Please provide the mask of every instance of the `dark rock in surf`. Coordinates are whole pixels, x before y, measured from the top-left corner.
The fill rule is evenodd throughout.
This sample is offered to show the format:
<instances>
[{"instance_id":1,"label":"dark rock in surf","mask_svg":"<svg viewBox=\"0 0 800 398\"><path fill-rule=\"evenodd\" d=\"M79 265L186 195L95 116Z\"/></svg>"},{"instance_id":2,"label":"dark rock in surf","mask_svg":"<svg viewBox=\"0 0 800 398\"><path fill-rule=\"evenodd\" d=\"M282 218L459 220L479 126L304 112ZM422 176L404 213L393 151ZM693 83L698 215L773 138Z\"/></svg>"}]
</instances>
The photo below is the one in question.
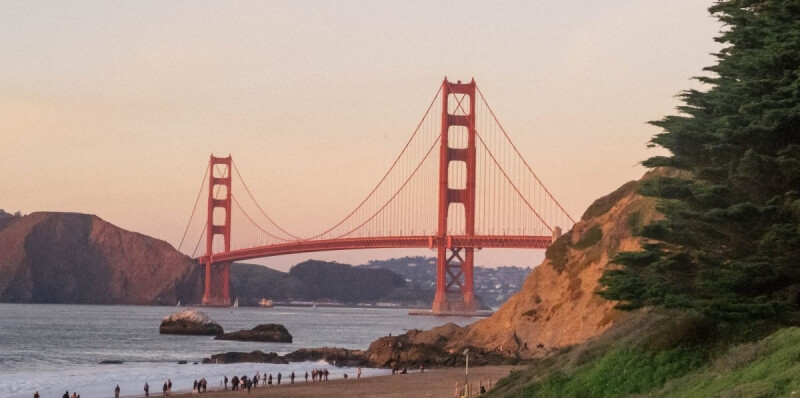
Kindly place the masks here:
<instances>
[{"instance_id":1,"label":"dark rock in surf","mask_svg":"<svg viewBox=\"0 0 800 398\"><path fill-rule=\"evenodd\" d=\"M230 352L212 355L210 358L203 359L202 364L221 364L247 362L281 364L287 364L288 362L279 355L273 352L267 353L258 350L249 353L243 352Z\"/></svg>"},{"instance_id":2,"label":"dark rock in surf","mask_svg":"<svg viewBox=\"0 0 800 398\"><path fill-rule=\"evenodd\" d=\"M215 339L222 340L251 341L264 342L292 343L292 336L284 326L279 324L267 324L265 325L259 325L250 330L242 330L235 332L218 335Z\"/></svg>"},{"instance_id":3,"label":"dark rock in surf","mask_svg":"<svg viewBox=\"0 0 800 398\"><path fill-rule=\"evenodd\" d=\"M321 348L304 348L285 355L284 357L287 361L292 362L316 361L323 360L332 365L339 366L347 366L352 367L365 366L369 366L369 362L366 353L361 350L350 350L342 348L326 347Z\"/></svg>"}]
</instances>

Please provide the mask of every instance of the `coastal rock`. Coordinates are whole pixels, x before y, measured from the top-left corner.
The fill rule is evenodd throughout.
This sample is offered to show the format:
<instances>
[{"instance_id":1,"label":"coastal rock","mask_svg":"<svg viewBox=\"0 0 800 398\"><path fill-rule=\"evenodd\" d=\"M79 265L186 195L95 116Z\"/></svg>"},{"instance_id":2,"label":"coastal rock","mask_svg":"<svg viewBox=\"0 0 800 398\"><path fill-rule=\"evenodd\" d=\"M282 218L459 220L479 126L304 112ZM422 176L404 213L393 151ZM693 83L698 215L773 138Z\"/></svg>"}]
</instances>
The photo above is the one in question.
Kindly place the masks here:
<instances>
[{"instance_id":1,"label":"coastal rock","mask_svg":"<svg viewBox=\"0 0 800 398\"><path fill-rule=\"evenodd\" d=\"M241 330L236 332L221 334L214 339L223 340L249 341L264 342L292 343L292 336L284 326L279 324L266 324L264 325L259 325L250 330Z\"/></svg>"},{"instance_id":2,"label":"coastal rock","mask_svg":"<svg viewBox=\"0 0 800 398\"><path fill-rule=\"evenodd\" d=\"M212 355L210 358L203 359L202 364L221 364L247 362L281 364L285 364L289 363L282 357L274 352L267 353L257 350L249 353L243 352L230 352Z\"/></svg>"},{"instance_id":3,"label":"coastal rock","mask_svg":"<svg viewBox=\"0 0 800 398\"><path fill-rule=\"evenodd\" d=\"M160 334L202 335L220 335L224 332L221 326L212 320L204 313L200 311L192 309L187 309L171 315L163 319L159 329Z\"/></svg>"},{"instance_id":4,"label":"coastal rock","mask_svg":"<svg viewBox=\"0 0 800 398\"><path fill-rule=\"evenodd\" d=\"M391 337L384 337L372 342L367 351L367 359L371 366L380 367L386 367L400 369L404 367L414 369L422 365L426 367L442 367L463 366L465 362L465 357L462 353L467 347L470 351L470 363L477 366L488 365L516 364L519 360L501 355L497 352L473 346L465 345L465 338L468 333L468 328L449 323L427 331L413 329L402 335Z\"/></svg>"},{"instance_id":5,"label":"coastal rock","mask_svg":"<svg viewBox=\"0 0 800 398\"><path fill-rule=\"evenodd\" d=\"M368 366L370 363L365 352L361 350L350 350L342 348L325 347L321 348L304 348L285 355L284 357L287 361L292 362L316 361L323 360L332 365L339 366L347 366L351 367Z\"/></svg>"}]
</instances>

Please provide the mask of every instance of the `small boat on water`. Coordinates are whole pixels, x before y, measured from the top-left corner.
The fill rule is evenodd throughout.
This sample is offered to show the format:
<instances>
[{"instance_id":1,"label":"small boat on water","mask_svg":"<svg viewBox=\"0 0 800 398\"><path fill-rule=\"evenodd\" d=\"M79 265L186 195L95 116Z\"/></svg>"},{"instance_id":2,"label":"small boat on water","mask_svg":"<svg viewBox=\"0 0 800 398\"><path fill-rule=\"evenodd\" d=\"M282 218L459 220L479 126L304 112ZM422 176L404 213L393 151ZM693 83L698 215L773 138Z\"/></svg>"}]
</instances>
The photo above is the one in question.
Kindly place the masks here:
<instances>
[{"instance_id":1,"label":"small boat on water","mask_svg":"<svg viewBox=\"0 0 800 398\"><path fill-rule=\"evenodd\" d=\"M176 305L176 307L180 307L181 305L181 301L179 300Z\"/></svg>"},{"instance_id":2,"label":"small boat on water","mask_svg":"<svg viewBox=\"0 0 800 398\"><path fill-rule=\"evenodd\" d=\"M232 306L230 307L233 308L237 308L239 307L238 298L239 297L237 297L234 302Z\"/></svg>"},{"instance_id":3,"label":"small boat on water","mask_svg":"<svg viewBox=\"0 0 800 398\"><path fill-rule=\"evenodd\" d=\"M259 302L259 306L266 308L271 308L273 307L273 303L272 300L264 298L262 298Z\"/></svg>"}]
</instances>

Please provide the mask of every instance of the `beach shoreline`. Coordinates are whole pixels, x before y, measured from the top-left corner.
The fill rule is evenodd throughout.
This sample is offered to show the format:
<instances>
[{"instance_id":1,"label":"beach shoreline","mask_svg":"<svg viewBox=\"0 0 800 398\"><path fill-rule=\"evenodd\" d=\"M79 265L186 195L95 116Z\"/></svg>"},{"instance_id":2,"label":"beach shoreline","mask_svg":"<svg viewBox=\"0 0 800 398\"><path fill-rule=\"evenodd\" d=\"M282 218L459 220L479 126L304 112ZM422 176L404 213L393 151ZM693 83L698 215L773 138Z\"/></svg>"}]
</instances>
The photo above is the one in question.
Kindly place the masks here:
<instances>
[{"instance_id":1,"label":"beach shoreline","mask_svg":"<svg viewBox=\"0 0 800 398\"><path fill-rule=\"evenodd\" d=\"M333 380L325 382L305 382L302 378L294 384L287 384L285 379L282 385L253 388L249 394L245 391L236 391L215 389L199 395L209 398L235 397L245 393L250 397L335 397L381 397L385 398L404 397L456 397L456 382L461 389L465 381L465 368L443 368L421 371L415 370L407 374L387 375ZM520 370L523 366L501 366L469 367L469 382L473 389L473 395L477 397L482 385L488 390L496 384L498 380L509 375L512 370ZM173 393L170 397L183 398L191 397L192 393ZM151 397L162 396L160 388L156 389L151 386Z\"/></svg>"}]
</instances>

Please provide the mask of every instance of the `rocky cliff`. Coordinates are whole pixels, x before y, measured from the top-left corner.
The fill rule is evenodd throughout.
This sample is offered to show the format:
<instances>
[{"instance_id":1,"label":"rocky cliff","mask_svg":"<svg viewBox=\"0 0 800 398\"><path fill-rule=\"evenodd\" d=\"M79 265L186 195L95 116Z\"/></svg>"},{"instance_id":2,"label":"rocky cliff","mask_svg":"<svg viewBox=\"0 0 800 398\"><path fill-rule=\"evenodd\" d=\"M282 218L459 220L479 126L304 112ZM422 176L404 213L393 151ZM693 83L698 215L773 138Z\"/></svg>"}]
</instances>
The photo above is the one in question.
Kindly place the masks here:
<instances>
[{"instance_id":1,"label":"rocky cliff","mask_svg":"<svg viewBox=\"0 0 800 398\"><path fill-rule=\"evenodd\" d=\"M9 302L119 304L175 304L179 299L186 303L199 302L202 292L202 271L188 257L178 252L166 242L118 228L93 215L70 213L37 212L5 222L0 227L0 301Z\"/></svg>"},{"instance_id":2,"label":"rocky cliff","mask_svg":"<svg viewBox=\"0 0 800 398\"><path fill-rule=\"evenodd\" d=\"M659 216L653 199L643 197L635 192L639 182L632 180L610 194L595 201L571 230L554 242L547 251L545 261L533 270L518 293L510 299L491 317L471 325L466 339L470 344L484 348L516 351L528 347L524 354L533 355L538 351L580 343L607 330L622 314L613 308L615 304L594 294L600 289L599 278L610 265L610 261L619 251L635 251L640 247L639 239L633 236L633 231Z\"/></svg>"},{"instance_id":3,"label":"rocky cliff","mask_svg":"<svg viewBox=\"0 0 800 398\"><path fill-rule=\"evenodd\" d=\"M375 363L402 363L405 357L411 358L409 349L428 352L422 356L414 354L414 360L435 365L447 365L449 357L467 347L480 359L490 363L500 363L502 359L492 357L499 352L506 358L528 358L546 355L557 348L579 343L602 333L623 317L629 316L614 309L615 304L594 294L600 289L599 279L606 269L614 266L610 262L619 251L636 251L640 246L639 240L632 235L636 229L660 216L653 199L635 193L640 181L630 181L610 194L595 201L571 230L559 238L547 249L545 261L531 272L520 291L512 297L492 316L463 328L450 324L424 332L412 331L393 339L403 342L400 346L376 341L370 348L370 359Z\"/></svg>"}]
</instances>

